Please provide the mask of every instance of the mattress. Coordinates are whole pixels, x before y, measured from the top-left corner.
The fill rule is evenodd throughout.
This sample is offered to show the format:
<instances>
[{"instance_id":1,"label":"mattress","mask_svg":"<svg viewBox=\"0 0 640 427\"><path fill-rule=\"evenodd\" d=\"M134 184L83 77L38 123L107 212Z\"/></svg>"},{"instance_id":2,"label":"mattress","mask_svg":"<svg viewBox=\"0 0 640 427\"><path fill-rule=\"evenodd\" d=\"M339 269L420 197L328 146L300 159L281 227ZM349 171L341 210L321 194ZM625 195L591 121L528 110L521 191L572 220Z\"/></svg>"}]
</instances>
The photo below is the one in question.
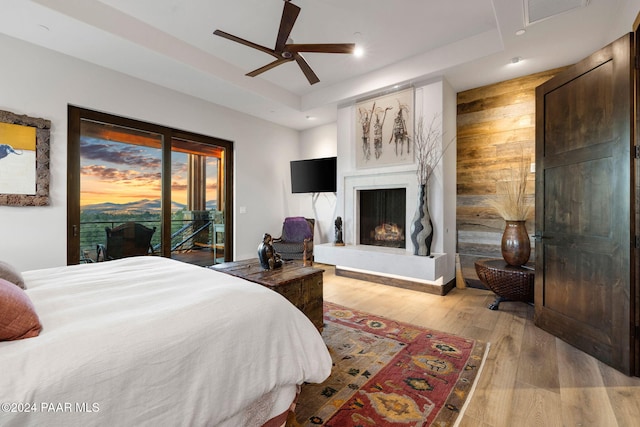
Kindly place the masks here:
<instances>
[{"instance_id":1,"label":"mattress","mask_svg":"<svg viewBox=\"0 0 640 427\"><path fill-rule=\"evenodd\" d=\"M38 337L9 342L0 342L0 363L2 370L0 426L170 425L175 426L259 426L288 409L302 382L322 382L331 372L331 359L318 331L302 313L279 294L257 284L213 270L159 257L144 256L93 264L76 265L23 272L28 294L44 327Z\"/></svg>"}]
</instances>

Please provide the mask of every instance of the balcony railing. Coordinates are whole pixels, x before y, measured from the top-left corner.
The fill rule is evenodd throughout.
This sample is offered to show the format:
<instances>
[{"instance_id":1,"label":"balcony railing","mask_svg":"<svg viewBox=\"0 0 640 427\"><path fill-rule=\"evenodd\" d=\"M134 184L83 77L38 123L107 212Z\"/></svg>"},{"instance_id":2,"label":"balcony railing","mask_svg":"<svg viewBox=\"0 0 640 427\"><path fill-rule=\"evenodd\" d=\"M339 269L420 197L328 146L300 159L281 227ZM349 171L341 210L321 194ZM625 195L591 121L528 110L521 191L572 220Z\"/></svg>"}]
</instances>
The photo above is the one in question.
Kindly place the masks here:
<instances>
[{"instance_id":1,"label":"balcony railing","mask_svg":"<svg viewBox=\"0 0 640 427\"><path fill-rule=\"evenodd\" d=\"M171 220L171 253L180 253L212 245L213 241L219 244L224 243L224 234L221 230L220 223L215 222L219 219L215 215L198 217L199 218ZM80 221L80 263L97 262L97 245L106 243L106 228L114 228L126 221ZM161 251L161 220L134 220L133 222L139 223L151 228L156 227L156 231L152 237L151 244L153 251L158 255Z\"/></svg>"}]
</instances>

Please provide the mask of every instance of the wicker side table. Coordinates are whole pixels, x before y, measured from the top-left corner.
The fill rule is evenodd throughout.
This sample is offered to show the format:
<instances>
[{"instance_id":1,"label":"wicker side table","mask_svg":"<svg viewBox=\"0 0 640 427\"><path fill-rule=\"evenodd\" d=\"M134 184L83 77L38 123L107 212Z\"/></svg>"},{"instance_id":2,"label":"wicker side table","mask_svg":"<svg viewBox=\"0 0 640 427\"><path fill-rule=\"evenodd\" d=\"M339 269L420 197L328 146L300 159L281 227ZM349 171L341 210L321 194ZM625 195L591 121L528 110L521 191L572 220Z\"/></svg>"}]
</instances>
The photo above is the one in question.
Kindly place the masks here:
<instances>
[{"instance_id":1,"label":"wicker side table","mask_svg":"<svg viewBox=\"0 0 640 427\"><path fill-rule=\"evenodd\" d=\"M503 259L493 259L482 259L475 262L475 268L481 282L497 295L496 300L487 307L492 310L498 310L500 302L507 301L519 301L533 304L535 268L532 262L524 266L516 267L508 265Z\"/></svg>"}]
</instances>

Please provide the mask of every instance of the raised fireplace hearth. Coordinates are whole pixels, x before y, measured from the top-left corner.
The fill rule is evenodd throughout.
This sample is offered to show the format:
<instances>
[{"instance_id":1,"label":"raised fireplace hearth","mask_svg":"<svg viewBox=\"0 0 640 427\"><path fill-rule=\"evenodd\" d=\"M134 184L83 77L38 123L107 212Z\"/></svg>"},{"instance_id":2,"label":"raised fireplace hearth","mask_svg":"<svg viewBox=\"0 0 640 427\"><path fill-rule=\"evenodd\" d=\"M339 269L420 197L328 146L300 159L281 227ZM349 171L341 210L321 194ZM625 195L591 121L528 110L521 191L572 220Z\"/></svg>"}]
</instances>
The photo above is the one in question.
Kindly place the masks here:
<instances>
[{"instance_id":1,"label":"raised fireplace hearth","mask_svg":"<svg viewBox=\"0 0 640 427\"><path fill-rule=\"evenodd\" d=\"M403 249L366 245L356 245L336 246L332 243L314 245L314 259L320 263L335 265L337 275L375 282L438 295L445 295L453 288L454 282L444 282L443 277L447 269L447 260L445 254L434 254L430 257L416 256Z\"/></svg>"}]
</instances>

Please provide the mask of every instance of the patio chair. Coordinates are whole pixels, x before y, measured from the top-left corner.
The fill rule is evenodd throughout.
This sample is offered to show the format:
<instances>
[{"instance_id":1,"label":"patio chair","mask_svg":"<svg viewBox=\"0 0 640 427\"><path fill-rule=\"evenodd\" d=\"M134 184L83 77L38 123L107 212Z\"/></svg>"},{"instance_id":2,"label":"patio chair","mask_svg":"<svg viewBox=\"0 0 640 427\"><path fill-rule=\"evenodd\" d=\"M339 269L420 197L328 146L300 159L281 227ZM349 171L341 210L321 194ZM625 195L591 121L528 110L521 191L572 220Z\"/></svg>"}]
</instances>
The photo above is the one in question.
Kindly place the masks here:
<instances>
[{"instance_id":1,"label":"patio chair","mask_svg":"<svg viewBox=\"0 0 640 427\"><path fill-rule=\"evenodd\" d=\"M105 261L134 256L147 255L150 253L155 254L154 250L151 244L151 240L156 230L156 227L150 228L138 223L132 222L128 222L113 228L105 227L106 237L106 244L97 244L97 261Z\"/></svg>"}]
</instances>

